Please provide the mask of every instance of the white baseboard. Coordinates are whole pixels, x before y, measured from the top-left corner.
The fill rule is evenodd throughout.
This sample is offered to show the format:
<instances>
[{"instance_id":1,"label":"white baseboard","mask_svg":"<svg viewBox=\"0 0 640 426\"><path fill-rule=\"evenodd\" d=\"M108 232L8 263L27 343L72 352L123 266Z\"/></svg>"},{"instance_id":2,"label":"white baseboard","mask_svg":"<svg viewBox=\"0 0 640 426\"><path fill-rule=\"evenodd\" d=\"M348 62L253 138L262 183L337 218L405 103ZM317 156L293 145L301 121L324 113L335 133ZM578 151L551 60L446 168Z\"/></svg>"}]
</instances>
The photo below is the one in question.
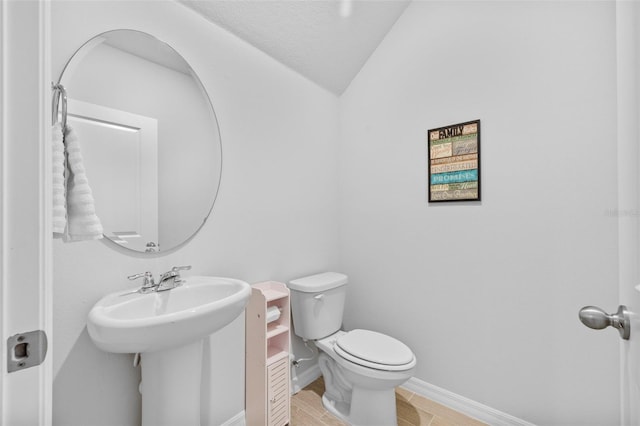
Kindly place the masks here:
<instances>
[{"instance_id":1,"label":"white baseboard","mask_svg":"<svg viewBox=\"0 0 640 426\"><path fill-rule=\"evenodd\" d=\"M536 426L526 421L520 419L454 393L423 381L412 376L402 387L421 396L448 407L454 410L493 426Z\"/></svg>"},{"instance_id":2,"label":"white baseboard","mask_svg":"<svg viewBox=\"0 0 640 426\"><path fill-rule=\"evenodd\" d=\"M459 395L416 378L412 376L402 387L410 391L471 417L493 426L536 426L531 423ZM296 393L317 379L322 374L317 363L298 374L292 377L292 393ZM224 426L233 426L229 423Z\"/></svg>"},{"instance_id":3,"label":"white baseboard","mask_svg":"<svg viewBox=\"0 0 640 426\"><path fill-rule=\"evenodd\" d=\"M221 425L222 426L245 426L246 424L245 415L245 411L243 410Z\"/></svg>"},{"instance_id":4,"label":"white baseboard","mask_svg":"<svg viewBox=\"0 0 640 426\"><path fill-rule=\"evenodd\" d=\"M292 394L298 393L298 392L321 376L321 372L318 364L316 363L310 367L305 370L299 374L292 375Z\"/></svg>"}]
</instances>

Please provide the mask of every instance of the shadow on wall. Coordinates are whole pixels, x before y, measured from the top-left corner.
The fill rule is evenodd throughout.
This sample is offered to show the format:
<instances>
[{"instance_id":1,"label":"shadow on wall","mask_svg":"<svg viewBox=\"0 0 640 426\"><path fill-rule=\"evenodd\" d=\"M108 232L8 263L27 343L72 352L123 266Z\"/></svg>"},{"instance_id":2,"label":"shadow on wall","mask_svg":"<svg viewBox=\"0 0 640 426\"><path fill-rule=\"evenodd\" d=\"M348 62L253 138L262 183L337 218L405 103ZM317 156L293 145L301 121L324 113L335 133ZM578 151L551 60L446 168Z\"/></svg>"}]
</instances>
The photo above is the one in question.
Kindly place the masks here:
<instances>
[{"instance_id":1,"label":"shadow on wall","mask_svg":"<svg viewBox=\"0 0 640 426\"><path fill-rule=\"evenodd\" d=\"M53 381L53 424L69 426L110 426L114 425L125 426L139 426L141 422L141 398L138 389L141 377L140 368L133 366L133 356L129 354L114 354L101 351L92 342L85 326ZM125 373L114 376L113 371Z\"/></svg>"}]
</instances>

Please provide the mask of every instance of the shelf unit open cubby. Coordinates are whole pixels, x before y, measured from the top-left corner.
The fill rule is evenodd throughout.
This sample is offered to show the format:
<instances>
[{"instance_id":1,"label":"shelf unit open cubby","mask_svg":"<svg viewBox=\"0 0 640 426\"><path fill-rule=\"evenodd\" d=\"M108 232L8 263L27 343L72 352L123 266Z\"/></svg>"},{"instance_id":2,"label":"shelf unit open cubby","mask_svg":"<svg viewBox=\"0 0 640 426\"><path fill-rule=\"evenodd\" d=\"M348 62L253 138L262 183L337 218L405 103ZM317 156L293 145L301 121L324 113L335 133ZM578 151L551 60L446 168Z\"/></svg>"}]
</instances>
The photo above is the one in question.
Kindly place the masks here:
<instances>
[{"instance_id":1,"label":"shelf unit open cubby","mask_svg":"<svg viewBox=\"0 0 640 426\"><path fill-rule=\"evenodd\" d=\"M283 426L289 424L290 418L290 368L289 364L290 344L290 310L289 291L285 284L273 281L268 281L252 285L252 294L245 312L246 342L245 388L246 392L245 402L246 422L247 426Z\"/></svg>"}]
</instances>

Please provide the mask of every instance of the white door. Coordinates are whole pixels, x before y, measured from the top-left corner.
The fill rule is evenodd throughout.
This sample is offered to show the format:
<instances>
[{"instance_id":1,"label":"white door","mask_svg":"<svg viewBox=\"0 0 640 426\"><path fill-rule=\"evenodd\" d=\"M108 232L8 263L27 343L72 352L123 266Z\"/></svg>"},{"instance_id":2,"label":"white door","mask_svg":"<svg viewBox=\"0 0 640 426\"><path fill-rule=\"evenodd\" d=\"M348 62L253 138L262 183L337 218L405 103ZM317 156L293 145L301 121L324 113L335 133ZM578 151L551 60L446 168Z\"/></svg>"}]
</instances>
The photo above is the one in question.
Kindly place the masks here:
<instances>
[{"instance_id":1,"label":"white door","mask_svg":"<svg viewBox=\"0 0 640 426\"><path fill-rule=\"evenodd\" d=\"M49 29L50 2L4 1L0 2L0 126L2 137L0 149L0 232L2 239L0 262L0 319L2 347L0 351L0 425L51 425L52 393L51 350L40 364L28 367L36 343L25 340L24 333L41 330L51 337L51 217L51 181L50 114L51 92L50 84ZM11 363L20 369L10 372L7 367ZM9 344L11 336L22 341Z\"/></svg>"},{"instance_id":2,"label":"white door","mask_svg":"<svg viewBox=\"0 0 640 426\"><path fill-rule=\"evenodd\" d=\"M76 132L88 180L96 205L96 212L102 223L105 235L124 247L144 252L147 244L152 242L157 245L159 240L158 229L158 180L157 119L131 113L90 103L68 99L68 122Z\"/></svg>"},{"instance_id":3,"label":"white door","mask_svg":"<svg viewBox=\"0 0 640 426\"><path fill-rule=\"evenodd\" d=\"M640 426L640 74L640 6L637 2L620 0L616 2L617 112L618 186L618 229L619 267L618 288L620 305L626 307L626 314L622 315L611 312L612 316L607 316L595 309L591 309L583 320L595 328L605 327L609 323L619 328L622 323L630 332L621 342L621 423L626 426ZM581 313L581 319L584 318L584 309Z\"/></svg>"},{"instance_id":4,"label":"white door","mask_svg":"<svg viewBox=\"0 0 640 426\"><path fill-rule=\"evenodd\" d=\"M630 313L630 339L621 341L622 357L621 375L622 425L640 425L640 227L640 86L640 6L637 2L627 1L618 1L616 5L617 23L618 132L619 240L619 300L621 305L626 305Z\"/></svg>"}]
</instances>

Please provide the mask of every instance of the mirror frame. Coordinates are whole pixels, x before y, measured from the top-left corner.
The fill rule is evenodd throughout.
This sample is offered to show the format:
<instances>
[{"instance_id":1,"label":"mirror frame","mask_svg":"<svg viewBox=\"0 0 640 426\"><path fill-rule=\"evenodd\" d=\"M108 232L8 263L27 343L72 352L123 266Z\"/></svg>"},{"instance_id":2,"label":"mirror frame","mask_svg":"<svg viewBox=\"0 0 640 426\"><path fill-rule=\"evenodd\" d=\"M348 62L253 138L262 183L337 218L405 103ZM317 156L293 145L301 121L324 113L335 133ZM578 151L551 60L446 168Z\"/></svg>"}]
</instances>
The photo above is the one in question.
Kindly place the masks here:
<instances>
[{"instance_id":1,"label":"mirror frame","mask_svg":"<svg viewBox=\"0 0 640 426\"><path fill-rule=\"evenodd\" d=\"M216 124L216 132L218 137L220 160L218 176L218 181L207 212L202 221L194 231L181 242L165 250L150 252L145 252L132 249L112 241L105 233L101 239L107 245L130 256L147 258L160 257L175 252L190 242L200 231L204 226L210 217L219 194L222 179L223 159L223 153L222 140L219 122L216 112L208 92L197 73L188 61L170 44L154 35L144 31L126 28L116 28L111 30L100 32L82 43L67 60L59 76L56 84L61 85L65 73L76 56L81 50L95 41L97 37L102 37L112 32L123 31L138 33L144 36L152 37L158 42L163 44L177 54L185 63L189 68L192 76L196 84L206 99Z\"/></svg>"}]
</instances>

